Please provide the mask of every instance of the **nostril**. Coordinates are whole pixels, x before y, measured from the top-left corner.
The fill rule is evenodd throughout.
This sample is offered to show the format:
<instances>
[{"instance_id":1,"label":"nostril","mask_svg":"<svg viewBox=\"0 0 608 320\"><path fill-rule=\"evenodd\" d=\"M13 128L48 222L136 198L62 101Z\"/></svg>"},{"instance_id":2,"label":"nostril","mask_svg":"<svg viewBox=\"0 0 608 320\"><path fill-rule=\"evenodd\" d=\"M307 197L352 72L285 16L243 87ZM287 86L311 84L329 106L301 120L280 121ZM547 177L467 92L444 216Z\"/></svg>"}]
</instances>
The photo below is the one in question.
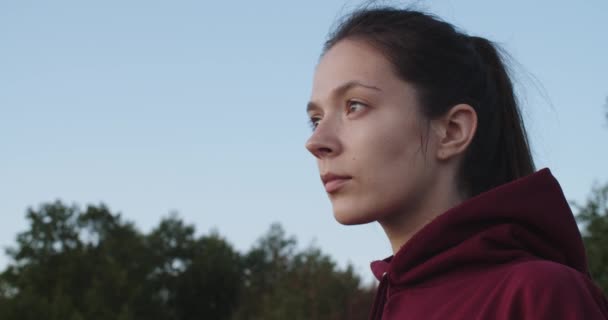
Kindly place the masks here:
<instances>
[{"instance_id":1,"label":"nostril","mask_svg":"<svg viewBox=\"0 0 608 320\"><path fill-rule=\"evenodd\" d=\"M332 153L332 149L325 144L317 141L312 141L312 140L307 142L305 147L313 154L318 157Z\"/></svg>"},{"instance_id":2,"label":"nostril","mask_svg":"<svg viewBox=\"0 0 608 320\"><path fill-rule=\"evenodd\" d=\"M316 148L316 150L312 153L318 158L324 158L330 156L333 152L333 150L331 148L327 147L318 147L320 148Z\"/></svg>"},{"instance_id":3,"label":"nostril","mask_svg":"<svg viewBox=\"0 0 608 320\"><path fill-rule=\"evenodd\" d=\"M327 155L325 154L329 154L333 151L330 148L326 147L321 147L317 149L320 154Z\"/></svg>"},{"instance_id":4,"label":"nostril","mask_svg":"<svg viewBox=\"0 0 608 320\"><path fill-rule=\"evenodd\" d=\"M339 152L339 144L335 138L325 135L320 135L318 131L306 142L305 146L308 151L317 158L332 156Z\"/></svg>"}]
</instances>

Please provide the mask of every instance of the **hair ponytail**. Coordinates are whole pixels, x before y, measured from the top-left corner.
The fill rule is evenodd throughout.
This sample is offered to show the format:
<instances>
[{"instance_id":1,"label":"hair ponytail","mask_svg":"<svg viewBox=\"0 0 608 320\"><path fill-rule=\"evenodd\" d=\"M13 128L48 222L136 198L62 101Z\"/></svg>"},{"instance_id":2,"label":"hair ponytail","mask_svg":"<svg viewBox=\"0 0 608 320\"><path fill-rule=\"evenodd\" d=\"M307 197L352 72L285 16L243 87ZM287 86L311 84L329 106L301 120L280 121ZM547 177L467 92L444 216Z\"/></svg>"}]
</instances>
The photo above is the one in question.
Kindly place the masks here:
<instances>
[{"instance_id":1,"label":"hair ponytail","mask_svg":"<svg viewBox=\"0 0 608 320\"><path fill-rule=\"evenodd\" d=\"M479 86L481 90L478 111L480 127L465 159L462 175L471 194L476 194L534 172L535 168L530 151L527 135L514 92L513 86L503 59L496 45L484 38L478 37L468 37L471 45L479 60L479 66L484 83Z\"/></svg>"},{"instance_id":2,"label":"hair ponytail","mask_svg":"<svg viewBox=\"0 0 608 320\"><path fill-rule=\"evenodd\" d=\"M463 191L472 196L531 173L535 170L524 126L515 97L512 84L502 59L494 45L482 37L470 37L458 31L450 24L430 15L416 11L391 8L377 8L357 11L350 15L330 36L323 51L328 50L340 40L348 38L362 40L376 48L392 63L398 76L416 87L422 113L429 119L440 117L457 104L468 103L474 108L478 117L478 127L472 142L465 155L459 178Z\"/></svg>"}]
</instances>

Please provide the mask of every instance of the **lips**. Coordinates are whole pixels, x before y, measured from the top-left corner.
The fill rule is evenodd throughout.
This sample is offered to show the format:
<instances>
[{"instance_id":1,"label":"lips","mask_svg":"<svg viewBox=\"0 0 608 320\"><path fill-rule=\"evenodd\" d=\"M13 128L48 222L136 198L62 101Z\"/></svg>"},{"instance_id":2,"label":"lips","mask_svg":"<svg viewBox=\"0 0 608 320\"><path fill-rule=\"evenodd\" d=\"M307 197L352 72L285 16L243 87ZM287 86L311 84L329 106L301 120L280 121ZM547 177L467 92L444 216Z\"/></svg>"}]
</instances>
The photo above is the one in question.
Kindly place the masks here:
<instances>
[{"instance_id":1,"label":"lips","mask_svg":"<svg viewBox=\"0 0 608 320\"><path fill-rule=\"evenodd\" d=\"M334 193L340 189L352 179L352 177L344 175L339 175L331 173L327 173L322 175L321 178L325 187L327 193Z\"/></svg>"}]
</instances>

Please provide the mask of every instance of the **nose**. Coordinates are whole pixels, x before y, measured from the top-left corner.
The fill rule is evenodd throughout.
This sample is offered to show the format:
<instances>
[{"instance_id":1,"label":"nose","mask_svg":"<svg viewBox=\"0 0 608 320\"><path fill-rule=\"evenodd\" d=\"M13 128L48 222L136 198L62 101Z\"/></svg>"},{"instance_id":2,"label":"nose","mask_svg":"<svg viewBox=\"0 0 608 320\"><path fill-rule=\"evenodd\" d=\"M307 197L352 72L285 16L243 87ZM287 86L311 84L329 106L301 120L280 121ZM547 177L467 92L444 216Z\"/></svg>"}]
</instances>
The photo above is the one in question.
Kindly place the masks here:
<instances>
[{"instance_id":1,"label":"nose","mask_svg":"<svg viewBox=\"0 0 608 320\"><path fill-rule=\"evenodd\" d=\"M321 123L313 132L312 136L309 138L305 144L306 149L317 158L320 159L336 156L341 150L341 145L337 136L336 129L328 125L325 126Z\"/></svg>"}]
</instances>

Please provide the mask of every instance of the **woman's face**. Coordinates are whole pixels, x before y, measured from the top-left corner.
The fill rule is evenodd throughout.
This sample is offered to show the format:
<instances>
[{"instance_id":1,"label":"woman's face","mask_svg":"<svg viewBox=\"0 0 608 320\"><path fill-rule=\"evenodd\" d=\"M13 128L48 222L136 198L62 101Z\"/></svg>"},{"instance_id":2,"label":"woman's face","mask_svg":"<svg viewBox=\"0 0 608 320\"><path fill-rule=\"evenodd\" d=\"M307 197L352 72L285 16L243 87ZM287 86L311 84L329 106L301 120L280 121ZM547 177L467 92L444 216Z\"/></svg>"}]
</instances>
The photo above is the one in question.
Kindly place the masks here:
<instances>
[{"instance_id":1,"label":"woman's face","mask_svg":"<svg viewBox=\"0 0 608 320\"><path fill-rule=\"evenodd\" d=\"M308 113L314 128L313 133L305 146L317 159L320 175L333 207L335 218L342 224L358 224L379 220L418 209L426 190L431 186L434 178L433 141L427 137L427 121L421 116L415 90L412 86L396 76L392 66L386 58L364 42L346 39L337 43L323 56L315 72L311 100L308 106Z\"/></svg>"}]
</instances>

